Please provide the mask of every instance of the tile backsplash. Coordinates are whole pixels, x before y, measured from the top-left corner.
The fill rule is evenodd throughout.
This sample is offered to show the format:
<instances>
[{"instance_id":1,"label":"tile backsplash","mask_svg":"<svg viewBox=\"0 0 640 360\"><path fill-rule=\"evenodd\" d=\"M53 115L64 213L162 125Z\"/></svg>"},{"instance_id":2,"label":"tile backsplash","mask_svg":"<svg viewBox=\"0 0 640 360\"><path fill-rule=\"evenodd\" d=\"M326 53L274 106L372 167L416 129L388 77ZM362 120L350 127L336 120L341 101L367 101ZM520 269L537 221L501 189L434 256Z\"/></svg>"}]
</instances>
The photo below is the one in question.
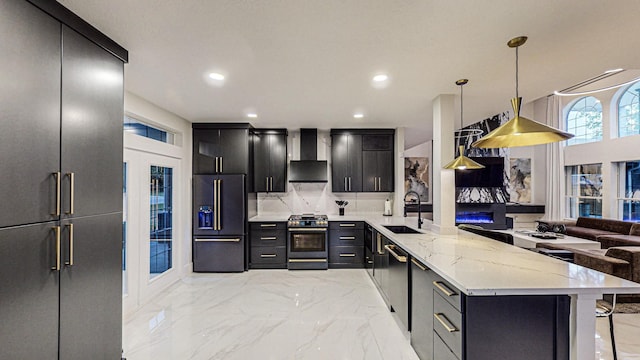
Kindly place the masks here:
<instances>
[{"instance_id":1,"label":"tile backsplash","mask_svg":"<svg viewBox=\"0 0 640 360\"><path fill-rule=\"evenodd\" d=\"M350 203L345 207L345 214L352 212L365 213L377 213L382 214L385 200L389 199L393 200L393 193L332 193L330 183L288 183L288 193L258 193L258 215L264 215L286 213L296 214L309 213L326 214L331 215L338 214L339 210L335 202L337 200L345 200Z\"/></svg>"}]
</instances>

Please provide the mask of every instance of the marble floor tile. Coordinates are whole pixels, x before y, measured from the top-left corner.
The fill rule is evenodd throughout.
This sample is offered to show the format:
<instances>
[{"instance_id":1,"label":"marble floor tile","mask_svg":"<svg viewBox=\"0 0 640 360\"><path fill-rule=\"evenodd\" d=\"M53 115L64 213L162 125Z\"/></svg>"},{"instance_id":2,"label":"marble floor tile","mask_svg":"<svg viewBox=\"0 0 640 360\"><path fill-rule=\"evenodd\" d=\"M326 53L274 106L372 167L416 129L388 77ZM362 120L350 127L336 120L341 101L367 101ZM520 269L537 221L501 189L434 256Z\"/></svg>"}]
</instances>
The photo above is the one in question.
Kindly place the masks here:
<instances>
[{"instance_id":1,"label":"marble floor tile","mask_svg":"<svg viewBox=\"0 0 640 360\"><path fill-rule=\"evenodd\" d=\"M369 360L400 359L413 360L418 359L410 345L408 333L401 331L398 318L389 311L364 269L334 269L325 271L254 270L242 273L224 274L194 274L176 283L125 321L123 332L124 351L127 360L296 359L364 359ZM640 360L640 314L614 314L614 322L618 359ZM596 323L596 360L613 360L607 318L597 318Z\"/></svg>"}]
</instances>

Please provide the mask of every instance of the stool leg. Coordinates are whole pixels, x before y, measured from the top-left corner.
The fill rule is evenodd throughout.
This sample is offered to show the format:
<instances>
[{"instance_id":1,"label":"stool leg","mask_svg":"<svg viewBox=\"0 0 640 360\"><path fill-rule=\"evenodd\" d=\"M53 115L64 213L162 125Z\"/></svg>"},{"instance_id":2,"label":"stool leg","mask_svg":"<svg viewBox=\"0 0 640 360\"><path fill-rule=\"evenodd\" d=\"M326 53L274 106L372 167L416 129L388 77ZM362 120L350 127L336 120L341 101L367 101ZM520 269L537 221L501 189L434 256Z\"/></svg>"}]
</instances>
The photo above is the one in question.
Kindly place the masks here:
<instances>
[{"instance_id":1,"label":"stool leg","mask_svg":"<svg viewBox=\"0 0 640 360\"><path fill-rule=\"evenodd\" d=\"M613 358L613 360L617 360L617 354L614 335L614 330L612 314L611 313L608 317L609 321L610 332L612 348Z\"/></svg>"}]
</instances>

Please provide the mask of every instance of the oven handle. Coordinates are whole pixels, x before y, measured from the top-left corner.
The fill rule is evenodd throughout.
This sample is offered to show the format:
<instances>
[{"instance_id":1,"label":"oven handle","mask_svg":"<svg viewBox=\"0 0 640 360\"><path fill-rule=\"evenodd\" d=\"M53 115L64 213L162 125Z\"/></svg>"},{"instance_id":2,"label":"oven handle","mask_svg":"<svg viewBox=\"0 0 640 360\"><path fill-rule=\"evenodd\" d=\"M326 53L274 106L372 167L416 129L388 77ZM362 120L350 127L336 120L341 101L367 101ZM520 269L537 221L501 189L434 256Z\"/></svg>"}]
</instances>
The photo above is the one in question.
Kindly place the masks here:
<instances>
[{"instance_id":1,"label":"oven handle","mask_svg":"<svg viewBox=\"0 0 640 360\"><path fill-rule=\"evenodd\" d=\"M327 232L327 228L289 228L288 231L291 232Z\"/></svg>"}]
</instances>

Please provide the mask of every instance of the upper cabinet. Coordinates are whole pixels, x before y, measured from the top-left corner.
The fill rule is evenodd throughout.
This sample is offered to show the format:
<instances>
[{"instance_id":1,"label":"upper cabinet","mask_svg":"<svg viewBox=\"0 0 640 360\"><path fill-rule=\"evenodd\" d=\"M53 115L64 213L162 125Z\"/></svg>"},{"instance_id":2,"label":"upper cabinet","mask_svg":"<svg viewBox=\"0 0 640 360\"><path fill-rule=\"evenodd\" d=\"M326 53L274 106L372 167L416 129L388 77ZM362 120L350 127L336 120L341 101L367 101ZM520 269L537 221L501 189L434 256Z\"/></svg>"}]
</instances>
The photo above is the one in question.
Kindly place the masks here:
<instances>
[{"instance_id":1,"label":"upper cabinet","mask_svg":"<svg viewBox=\"0 0 640 360\"><path fill-rule=\"evenodd\" d=\"M251 169L249 131L251 128L249 124L235 124L193 123L193 174L251 174L250 169Z\"/></svg>"},{"instance_id":2,"label":"upper cabinet","mask_svg":"<svg viewBox=\"0 0 640 360\"><path fill-rule=\"evenodd\" d=\"M332 145L331 153L332 157L332 192L394 192L394 139L395 131L391 129L331 129Z\"/></svg>"},{"instance_id":3,"label":"upper cabinet","mask_svg":"<svg viewBox=\"0 0 640 360\"><path fill-rule=\"evenodd\" d=\"M255 129L254 144L253 150L254 154L254 188L256 192L286 192L287 170L287 129Z\"/></svg>"},{"instance_id":4,"label":"upper cabinet","mask_svg":"<svg viewBox=\"0 0 640 360\"><path fill-rule=\"evenodd\" d=\"M331 130L331 138L332 140L331 153L332 192L362 192L362 170L363 166L362 159L362 135L353 132L348 130Z\"/></svg>"}]
</instances>

